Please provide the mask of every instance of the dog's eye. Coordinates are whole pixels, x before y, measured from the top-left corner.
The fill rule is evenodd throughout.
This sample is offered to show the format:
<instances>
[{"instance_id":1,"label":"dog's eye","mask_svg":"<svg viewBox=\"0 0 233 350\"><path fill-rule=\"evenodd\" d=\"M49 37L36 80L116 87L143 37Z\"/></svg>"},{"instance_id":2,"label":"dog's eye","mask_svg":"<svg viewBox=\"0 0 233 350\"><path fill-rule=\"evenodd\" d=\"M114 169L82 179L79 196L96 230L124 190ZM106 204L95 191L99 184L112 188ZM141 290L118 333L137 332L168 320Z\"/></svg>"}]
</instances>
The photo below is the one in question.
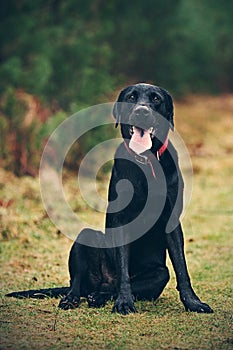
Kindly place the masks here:
<instances>
[{"instance_id":1,"label":"dog's eye","mask_svg":"<svg viewBox=\"0 0 233 350\"><path fill-rule=\"evenodd\" d=\"M156 95L154 95L152 99L154 103L155 102L160 102L160 98Z\"/></svg>"},{"instance_id":2,"label":"dog's eye","mask_svg":"<svg viewBox=\"0 0 233 350\"><path fill-rule=\"evenodd\" d=\"M129 101L134 102L136 99L135 95L133 94L131 94L128 98Z\"/></svg>"}]
</instances>

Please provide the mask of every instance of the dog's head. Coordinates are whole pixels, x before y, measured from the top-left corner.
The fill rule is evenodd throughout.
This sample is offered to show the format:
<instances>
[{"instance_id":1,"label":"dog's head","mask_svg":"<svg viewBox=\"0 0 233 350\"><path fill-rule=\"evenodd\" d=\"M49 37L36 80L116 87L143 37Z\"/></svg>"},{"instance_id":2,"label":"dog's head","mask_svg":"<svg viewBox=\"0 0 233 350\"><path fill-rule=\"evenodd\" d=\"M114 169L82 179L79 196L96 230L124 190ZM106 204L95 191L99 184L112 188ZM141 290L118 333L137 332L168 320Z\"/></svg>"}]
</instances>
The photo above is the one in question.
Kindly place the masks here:
<instances>
[{"instance_id":1,"label":"dog's head","mask_svg":"<svg viewBox=\"0 0 233 350\"><path fill-rule=\"evenodd\" d=\"M157 86L141 83L140 84L132 85L127 87L120 92L118 99L113 108L113 114L116 120L116 127L120 123L122 135L125 140L130 140L133 135L137 134L137 139L143 138L144 134L150 135L151 143L151 151L157 151L165 141L168 135L169 129L174 129L173 114L173 102L169 93L165 90Z\"/></svg>"}]
</instances>

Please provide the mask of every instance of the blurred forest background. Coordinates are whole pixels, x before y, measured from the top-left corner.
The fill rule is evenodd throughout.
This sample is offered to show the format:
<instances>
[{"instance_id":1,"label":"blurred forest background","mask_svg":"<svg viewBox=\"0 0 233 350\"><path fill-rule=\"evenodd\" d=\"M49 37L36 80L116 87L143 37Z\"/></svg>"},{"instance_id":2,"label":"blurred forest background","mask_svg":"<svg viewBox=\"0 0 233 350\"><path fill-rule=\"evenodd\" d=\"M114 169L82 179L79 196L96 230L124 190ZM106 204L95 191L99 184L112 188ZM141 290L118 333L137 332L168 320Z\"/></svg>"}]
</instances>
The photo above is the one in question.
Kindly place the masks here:
<instances>
[{"instance_id":1,"label":"blurred forest background","mask_svg":"<svg viewBox=\"0 0 233 350\"><path fill-rule=\"evenodd\" d=\"M233 31L233 2L228 0L151 0L127 2L120 0L39 0L35 1L25 0L1 0L0 5L0 143L0 165L20 176L25 174L36 175L43 147L48 137L58 124L70 115L85 107L100 103L113 101L120 88L130 83L144 81L165 87L178 99L191 94L220 94L233 91L232 67L233 57L232 35ZM79 141L75 154L76 164L89 145L90 137ZM74 159L69 159L67 165L74 164Z\"/></svg>"}]
</instances>

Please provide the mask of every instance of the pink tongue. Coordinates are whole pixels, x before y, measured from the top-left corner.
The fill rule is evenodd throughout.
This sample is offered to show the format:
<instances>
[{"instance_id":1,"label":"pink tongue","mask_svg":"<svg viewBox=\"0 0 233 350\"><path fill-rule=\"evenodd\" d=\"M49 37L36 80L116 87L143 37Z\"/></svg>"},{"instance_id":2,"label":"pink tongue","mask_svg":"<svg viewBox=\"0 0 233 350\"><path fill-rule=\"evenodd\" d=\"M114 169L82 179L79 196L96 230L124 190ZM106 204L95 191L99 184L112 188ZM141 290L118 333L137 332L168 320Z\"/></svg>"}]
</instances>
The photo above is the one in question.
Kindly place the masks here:
<instances>
[{"instance_id":1,"label":"pink tongue","mask_svg":"<svg viewBox=\"0 0 233 350\"><path fill-rule=\"evenodd\" d=\"M141 136L141 130L135 127L133 127L133 130L134 132L131 138L129 143L129 147L136 153L138 154L142 153L147 150L148 150L152 147L152 143L149 130L144 130L143 136Z\"/></svg>"}]
</instances>

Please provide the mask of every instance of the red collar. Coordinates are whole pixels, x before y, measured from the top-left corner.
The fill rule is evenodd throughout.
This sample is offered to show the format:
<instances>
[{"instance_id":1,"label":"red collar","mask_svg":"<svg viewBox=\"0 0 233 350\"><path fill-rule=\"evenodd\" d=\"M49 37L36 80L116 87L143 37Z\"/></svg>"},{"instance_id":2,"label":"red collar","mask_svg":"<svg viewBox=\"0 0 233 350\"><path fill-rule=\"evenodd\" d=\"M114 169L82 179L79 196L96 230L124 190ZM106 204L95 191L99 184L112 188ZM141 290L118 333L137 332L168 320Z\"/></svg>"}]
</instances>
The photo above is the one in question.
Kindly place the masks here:
<instances>
[{"instance_id":1,"label":"red collar","mask_svg":"<svg viewBox=\"0 0 233 350\"><path fill-rule=\"evenodd\" d=\"M129 154L133 156L136 161L140 163L145 165L149 165L151 168L152 174L155 179L156 179L156 176L154 168L152 162L152 157L139 154L136 153L131 149L130 148L126 141L124 141L124 143L125 147ZM167 137L164 143L156 153L156 155L155 155L158 161L160 160L160 158L162 155L166 150L168 146L168 137ZM152 153L151 155L153 156Z\"/></svg>"},{"instance_id":2,"label":"red collar","mask_svg":"<svg viewBox=\"0 0 233 350\"><path fill-rule=\"evenodd\" d=\"M157 152L157 159L159 160L162 155L166 150L168 146L168 137L167 137L164 143Z\"/></svg>"}]
</instances>

